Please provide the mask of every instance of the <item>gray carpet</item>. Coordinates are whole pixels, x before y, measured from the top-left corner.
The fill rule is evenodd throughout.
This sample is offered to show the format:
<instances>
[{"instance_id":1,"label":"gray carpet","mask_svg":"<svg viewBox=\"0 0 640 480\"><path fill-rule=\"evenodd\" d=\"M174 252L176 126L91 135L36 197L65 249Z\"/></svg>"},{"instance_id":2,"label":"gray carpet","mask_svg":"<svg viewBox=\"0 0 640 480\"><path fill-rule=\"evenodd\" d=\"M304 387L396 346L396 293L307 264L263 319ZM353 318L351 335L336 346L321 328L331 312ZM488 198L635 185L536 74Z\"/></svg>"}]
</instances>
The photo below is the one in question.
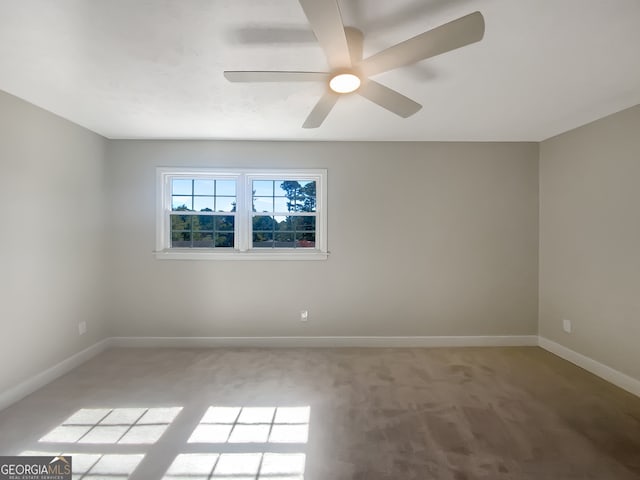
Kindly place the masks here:
<instances>
[{"instance_id":1,"label":"gray carpet","mask_svg":"<svg viewBox=\"0 0 640 480\"><path fill-rule=\"evenodd\" d=\"M0 455L34 452L73 454L75 478L119 480L187 479L244 480L440 479L444 480L507 479L555 480L588 479L615 480L640 479L640 399L538 348L391 349L112 349L0 413Z\"/></svg>"}]
</instances>

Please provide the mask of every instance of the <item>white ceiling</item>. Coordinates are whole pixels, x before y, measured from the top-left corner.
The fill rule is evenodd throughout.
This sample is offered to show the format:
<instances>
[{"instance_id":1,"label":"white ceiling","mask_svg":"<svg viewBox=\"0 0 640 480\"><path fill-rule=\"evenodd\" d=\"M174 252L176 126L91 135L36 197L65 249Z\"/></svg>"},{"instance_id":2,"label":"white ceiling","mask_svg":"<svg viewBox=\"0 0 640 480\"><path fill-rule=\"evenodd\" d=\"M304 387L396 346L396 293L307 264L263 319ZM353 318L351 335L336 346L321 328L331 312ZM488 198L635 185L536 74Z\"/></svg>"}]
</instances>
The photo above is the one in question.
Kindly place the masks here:
<instances>
[{"instance_id":1,"label":"white ceiling","mask_svg":"<svg viewBox=\"0 0 640 480\"><path fill-rule=\"evenodd\" d=\"M320 129L302 130L301 125L323 91L324 84L300 83L266 84L232 84L223 79L222 70L327 70L326 61L296 0L0 0L0 88L109 138L169 138L466 141L538 141L612 113L640 103L640 1L634 0L339 0L345 24L359 27L365 34L365 56L478 9L485 16L486 32L483 41L406 68L378 75L375 79L423 104L423 110L404 120L356 95L342 98Z\"/></svg>"}]
</instances>

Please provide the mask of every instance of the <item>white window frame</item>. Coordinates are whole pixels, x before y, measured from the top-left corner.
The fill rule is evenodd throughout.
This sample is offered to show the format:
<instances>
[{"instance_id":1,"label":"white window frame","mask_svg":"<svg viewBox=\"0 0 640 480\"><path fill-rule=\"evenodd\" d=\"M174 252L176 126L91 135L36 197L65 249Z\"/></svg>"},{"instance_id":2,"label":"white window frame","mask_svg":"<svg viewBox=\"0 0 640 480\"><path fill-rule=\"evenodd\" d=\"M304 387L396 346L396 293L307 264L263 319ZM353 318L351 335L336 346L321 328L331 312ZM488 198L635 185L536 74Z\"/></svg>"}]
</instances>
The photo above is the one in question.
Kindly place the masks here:
<instances>
[{"instance_id":1,"label":"white window frame","mask_svg":"<svg viewBox=\"0 0 640 480\"><path fill-rule=\"evenodd\" d=\"M156 249L154 253L157 259L240 260L323 260L328 258L327 239L327 169L252 169L158 167L156 174L157 193L156 204ZM234 227L235 248L171 248L170 243L171 187L171 179L181 177L196 178L236 179L236 207ZM316 181L316 248L252 248L252 219L255 213L251 211L252 199L252 180L283 180ZM289 216L292 212L277 212L277 215Z\"/></svg>"}]
</instances>

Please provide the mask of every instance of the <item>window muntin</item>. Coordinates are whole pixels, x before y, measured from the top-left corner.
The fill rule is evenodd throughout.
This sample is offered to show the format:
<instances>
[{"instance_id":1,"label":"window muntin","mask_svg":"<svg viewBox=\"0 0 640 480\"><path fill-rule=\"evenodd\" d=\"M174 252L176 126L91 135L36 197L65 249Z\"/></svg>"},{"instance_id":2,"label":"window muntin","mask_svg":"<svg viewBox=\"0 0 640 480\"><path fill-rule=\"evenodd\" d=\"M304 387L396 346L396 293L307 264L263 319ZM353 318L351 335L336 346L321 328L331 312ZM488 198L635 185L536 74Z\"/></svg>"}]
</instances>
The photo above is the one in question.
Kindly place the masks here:
<instances>
[{"instance_id":1,"label":"window muntin","mask_svg":"<svg viewBox=\"0 0 640 480\"><path fill-rule=\"evenodd\" d=\"M326 170L266 170L248 169L239 171L227 169L192 169L158 168L159 190L157 244L157 258L226 258L287 258L287 252L293 258L326 259Z\"/></svg>"}]
</instances>

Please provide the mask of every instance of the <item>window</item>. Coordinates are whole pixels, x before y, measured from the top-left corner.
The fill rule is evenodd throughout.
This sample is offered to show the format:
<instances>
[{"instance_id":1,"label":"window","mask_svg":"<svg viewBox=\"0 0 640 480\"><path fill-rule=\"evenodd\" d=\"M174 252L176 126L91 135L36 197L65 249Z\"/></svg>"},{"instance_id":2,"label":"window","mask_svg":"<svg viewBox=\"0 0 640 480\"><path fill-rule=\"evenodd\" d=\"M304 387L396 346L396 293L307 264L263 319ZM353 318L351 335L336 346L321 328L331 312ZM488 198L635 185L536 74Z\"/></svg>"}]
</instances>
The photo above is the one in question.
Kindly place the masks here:
<instances>
[{"instance_id":1,"label":"window","mask_svg":"<svg viewBox=\"0 0 640 480\"><path fill-rule=\"evenodd\" d=\"M326 170L255 170L158 168L157 240L156 257L163 259L326 259Z\"/></svg>"}]
</instances>

